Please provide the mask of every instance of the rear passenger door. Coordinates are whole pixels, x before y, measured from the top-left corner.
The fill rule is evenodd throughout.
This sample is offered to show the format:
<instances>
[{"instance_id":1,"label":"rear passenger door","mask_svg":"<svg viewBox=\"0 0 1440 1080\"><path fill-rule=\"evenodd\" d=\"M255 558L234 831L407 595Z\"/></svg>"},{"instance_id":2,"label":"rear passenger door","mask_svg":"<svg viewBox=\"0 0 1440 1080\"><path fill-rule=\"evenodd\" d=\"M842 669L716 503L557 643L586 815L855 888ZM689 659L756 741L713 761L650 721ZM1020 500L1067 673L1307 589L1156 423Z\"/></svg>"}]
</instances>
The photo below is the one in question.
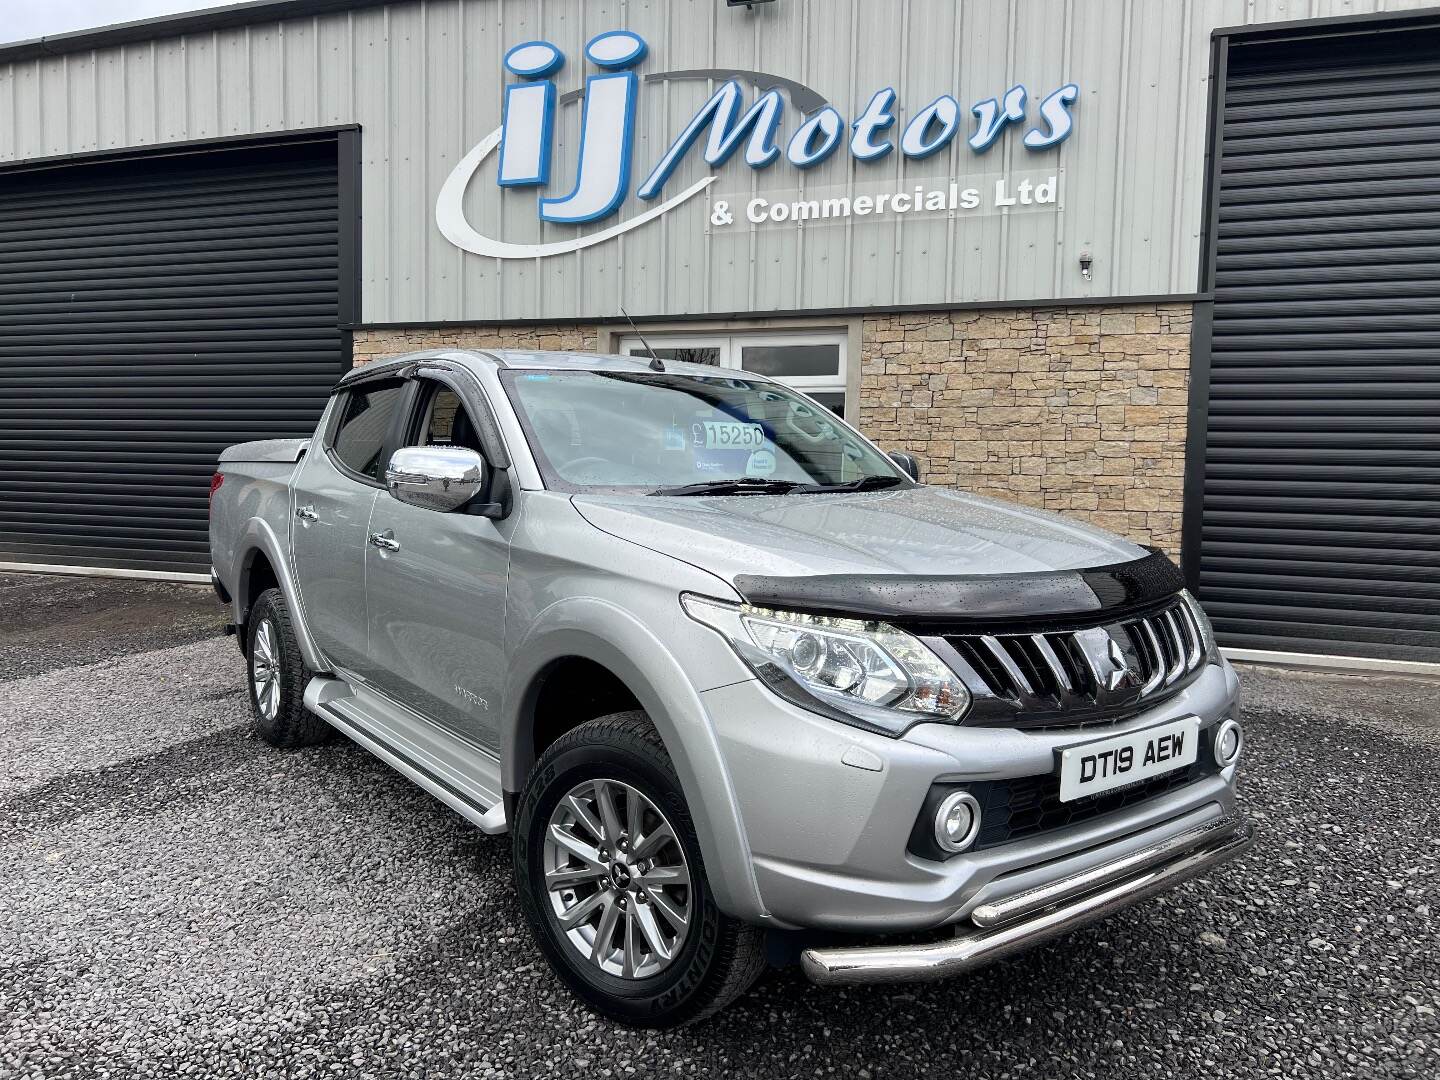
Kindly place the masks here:
<instances>
[{"instance_id":1,"label":"rear passenger door","mask_svg":"<svg viewBox=\"0 0 1440 1080\"><path fill-rule=\"evenodd\" d=\"M318 646L334 664L353 671L363 670L367 650L367 618L364 579L367 526L373 505L383 489L383 469L395 436L408 383L398 378L362 383L341 391L315 446L304 456L292 495L292 560L307 624Z\"/></svg>"},{"instance_id":2,"label":"rear passenger door","mask_svg":"<svg viewBox=\"0 0 1440 1080\"><path fill-rule=\"evenodd\" d=\"M496 521L461 510L442 512L403 504L385 492L375 501L369 524L370 534L385 534L399 547L393 550L372 546L365 552L369 637L366 677L387 694L474 743L499 752L498 719L504 682L504 620L511 520ZM474 415L481 391L465 375L418 376L409 416L398 445L459 445L478 451L490 466L492 490L474 500L483 503L494 495L496 455L482 437Z\"/></svg>"}]
</instances>

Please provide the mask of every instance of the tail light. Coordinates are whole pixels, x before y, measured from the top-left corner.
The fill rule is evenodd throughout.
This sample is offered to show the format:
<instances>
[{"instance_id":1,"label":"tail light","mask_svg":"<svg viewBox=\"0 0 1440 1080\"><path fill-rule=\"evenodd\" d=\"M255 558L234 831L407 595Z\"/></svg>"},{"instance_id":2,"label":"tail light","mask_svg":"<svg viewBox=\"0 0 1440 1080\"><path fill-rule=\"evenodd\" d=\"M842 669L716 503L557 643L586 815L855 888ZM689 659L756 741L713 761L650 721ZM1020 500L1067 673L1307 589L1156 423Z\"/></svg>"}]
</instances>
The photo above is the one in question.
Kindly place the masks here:
<instances>
[{"instance_id":1,"label":"tail light","mask_svg":"<svg viewBox=\"0 0 1440 1080\"><path fill-rule=\"evenodd\" d=\"M220 488L224 481L224 477L223 473L217 471L212 476L209 493L209 510L213 513L213 500L216 493Z\"/></svg>"}]
</instances>

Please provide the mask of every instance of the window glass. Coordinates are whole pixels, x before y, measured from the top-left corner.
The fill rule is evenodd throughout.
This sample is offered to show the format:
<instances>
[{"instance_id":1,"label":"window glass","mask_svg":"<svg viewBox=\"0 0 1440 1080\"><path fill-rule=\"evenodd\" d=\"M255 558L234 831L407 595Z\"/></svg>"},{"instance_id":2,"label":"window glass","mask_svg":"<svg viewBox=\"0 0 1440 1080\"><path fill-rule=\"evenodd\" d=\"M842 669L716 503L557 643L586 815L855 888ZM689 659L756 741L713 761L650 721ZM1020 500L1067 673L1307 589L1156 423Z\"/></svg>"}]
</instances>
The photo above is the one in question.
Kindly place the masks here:
<instances>
[{"instance_id":1,"label":"window glass","mask_svg":"<svg viewBox=\"0 0 1440 1080\"><path fill-rule=\"evenodd\" d=\"M391 423L404 391L404 383L394 381L360 386L348 393L333 444L333 450L337 458L350 470L380 481L382 468L381 456Z\"/></svg>"},{"instance_id":2,"label":"window glass","mask_svg":"<svg viewBox=\"0 0 1440 1080\"><path fill-rule=\"evenodd\" d=\"M843 418L844 410L845 394L842 392L810 391L809 396L819 403L827 407L838 416Z\"/></svg>"},{"instance_id":3,"label":"window glass","mask_svg":"<svg viewBox=\"0 0 1440 1080\"><path fill-rule=\"evenodd\" d=\"M840 350L837 344L798 344L794 345L742 345L741 350L741 365L744 370L776 378L837 376L840 369Z\"/></svg>"},{"instance_id":4,"label":"window glass","mask_svg":"<svg viewBox=\"0 0 1440 1080\"><path fill-rule=\"evenodd\" d=\"M720 365L720 349L716 347L662 347L651 349L633 347L628 350L630 356L646 358L658 357L663 360L709 365Z\"/></svg>"},{"instance_id":5,"label":"window glass","mask_svg":"<svg viewBox=\"0 0 1440 1080\"><path fill-rule=\"evenodd\" d=\"M667 373L510 370L501 375L549 486L563 490L628 489L643 491L743 478L771 480L818 487L850 484L871 477L897 478L893 464L832 414L782 386L737 376L696 376Z\"/></svg>"},{"instance_id":6,"label":"window glass","mask_svg":"<svg viewBox=\"0 0 1440 1080\"><path fill-rule=\"evenodd\" d=\"M429 412L429 420L424 443L428 445L437 445L452 444L456 419L461 407L458 395L447 387L442 386L433 395Z\"/></svg>"},{"instance_id":7,"label":"window glass","mask_svg":"<svg viewBox=\"0 0 1440 1080\"><path fill-rule=\"evenodd\" d=\"M846 343L843 335L824 332L766 333L740 333L722 335L666 336L659 333L649 339L650 348L636 336L627 336L621 340L621 351L635 357L658 355L661 359L694 362L763 375L804 391L839 415L844 416L846 388Z\"/></svg>"},{"instance_id":8,"label":"window glass","mask_svg":"<svg viewBox=\"0 0 1440 1080\"><path fill-rule=\"evenodd\" d=\"M422 445L447 445L463 447L484 454L477 431L458 394L447 386L437 384L428 408L428 416L422 438Z\"/></svg>"}]
</instances>

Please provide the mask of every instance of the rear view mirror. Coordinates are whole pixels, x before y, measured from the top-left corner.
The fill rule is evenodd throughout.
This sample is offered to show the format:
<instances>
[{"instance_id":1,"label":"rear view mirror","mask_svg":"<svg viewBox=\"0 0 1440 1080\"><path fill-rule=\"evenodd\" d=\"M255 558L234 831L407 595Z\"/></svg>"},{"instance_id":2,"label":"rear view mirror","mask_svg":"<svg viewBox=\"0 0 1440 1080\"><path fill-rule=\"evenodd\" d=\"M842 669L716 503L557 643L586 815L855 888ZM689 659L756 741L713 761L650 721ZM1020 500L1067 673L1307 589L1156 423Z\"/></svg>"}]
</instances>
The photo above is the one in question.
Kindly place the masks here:
<instances>
[{"instance_id":1,"label":"rear view mirror","mask_svg":"<svg viewBox=\"0 0 1440 1080\"><path fill-rule=\"evenodd\" d=\"M421 508L445 512L460 508L480 494L485 486L487 467L482 457L472 449L450 446L413 446L399 449L392 455L386 473L386 485L391 495L400 502Z\"/></svg>"},{"instance_id":2,"label":"rear view mirror","mask_svg":"<svg viewBox=\"0 0 1440 1080\"><path fill-rule=\"evenodd\" d=\"M909 478L918 483L922 482L921 477L921 465L919 459L911 453L903 451L896 451L889 454L891 459Z\"/></svg>"}]
</instances>

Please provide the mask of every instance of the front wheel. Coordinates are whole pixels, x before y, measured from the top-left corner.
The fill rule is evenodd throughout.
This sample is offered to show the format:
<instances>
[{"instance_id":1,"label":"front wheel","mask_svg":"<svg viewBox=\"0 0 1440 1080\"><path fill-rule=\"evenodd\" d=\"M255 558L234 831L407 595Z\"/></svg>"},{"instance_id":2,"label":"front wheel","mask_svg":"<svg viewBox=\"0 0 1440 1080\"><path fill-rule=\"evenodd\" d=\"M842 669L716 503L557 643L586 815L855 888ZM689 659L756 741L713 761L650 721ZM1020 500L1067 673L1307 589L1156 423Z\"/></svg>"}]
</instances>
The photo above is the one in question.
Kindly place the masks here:
<instances>
[{"instance_id":1,"label":"front wheel","mask_svg":"<svg viewBox=\"0 0 1440 1080\"><path fill-rule=\"evenodd\" d=\"M626 712L591 721L562 736L542 756L524 790L514 829L515 870L522 906L550 964L577 996L601 1014L640 1027L669 1027L696 1021L718 1011L749 988L764 966L763 932L722 914L710 890L691 817L663 742L643 712Z\"/></svg>"}]
</instances>

